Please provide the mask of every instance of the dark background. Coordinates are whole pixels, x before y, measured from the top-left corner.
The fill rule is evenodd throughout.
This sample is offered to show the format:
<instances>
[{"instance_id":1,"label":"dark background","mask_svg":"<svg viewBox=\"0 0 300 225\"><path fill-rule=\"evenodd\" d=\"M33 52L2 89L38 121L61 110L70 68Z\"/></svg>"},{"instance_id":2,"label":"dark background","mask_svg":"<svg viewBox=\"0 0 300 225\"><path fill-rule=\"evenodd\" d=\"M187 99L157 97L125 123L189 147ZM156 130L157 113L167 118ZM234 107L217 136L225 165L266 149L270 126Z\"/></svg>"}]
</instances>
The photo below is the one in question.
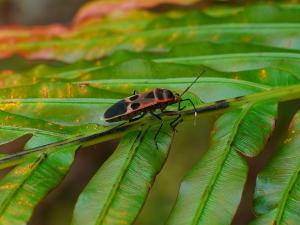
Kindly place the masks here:
<instances>
[{"instance_id":1,"label":"dark background","mask_svg":"<svg viewBox=\"0 0 300 225\"><path fill-rule=\"evenodd\" d=\"M40 25L54 23L62 23L66 24L70 23L73 17L78 9L83 3L88 1L82 0L0 0L0 24L11 24L34 25Z\"/></svg>"}]
</instances>

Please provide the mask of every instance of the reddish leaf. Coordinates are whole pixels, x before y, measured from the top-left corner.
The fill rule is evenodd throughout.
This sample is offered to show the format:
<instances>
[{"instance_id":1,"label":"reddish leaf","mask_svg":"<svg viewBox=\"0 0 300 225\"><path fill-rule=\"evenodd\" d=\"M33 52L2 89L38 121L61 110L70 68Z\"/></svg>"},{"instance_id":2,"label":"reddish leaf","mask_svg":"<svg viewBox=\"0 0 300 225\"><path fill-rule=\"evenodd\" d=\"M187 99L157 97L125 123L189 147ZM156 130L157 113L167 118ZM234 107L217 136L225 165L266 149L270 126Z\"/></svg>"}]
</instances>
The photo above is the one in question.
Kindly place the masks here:
<instances>
[{"instance_id":1,"label":"reddish leaf","mask_svg":"<svg viewBox=\"0 0 300 225\"><path fill-rule=\"evenodd\" d=\"M197 2L197 0L184 0L186 1L178 0L150 0L152 1L146 0L126 0L128 1L116 0L113 1L109 0L103 0L99 1L96 1L92 2L81 8L77 14L73 22L77 24L93 18L100 18L113 13L117 11L131 11L139 9L147 8L151 8L157 5L162 4L173 4L188 5Z\"/></svg>"}]
</instances>

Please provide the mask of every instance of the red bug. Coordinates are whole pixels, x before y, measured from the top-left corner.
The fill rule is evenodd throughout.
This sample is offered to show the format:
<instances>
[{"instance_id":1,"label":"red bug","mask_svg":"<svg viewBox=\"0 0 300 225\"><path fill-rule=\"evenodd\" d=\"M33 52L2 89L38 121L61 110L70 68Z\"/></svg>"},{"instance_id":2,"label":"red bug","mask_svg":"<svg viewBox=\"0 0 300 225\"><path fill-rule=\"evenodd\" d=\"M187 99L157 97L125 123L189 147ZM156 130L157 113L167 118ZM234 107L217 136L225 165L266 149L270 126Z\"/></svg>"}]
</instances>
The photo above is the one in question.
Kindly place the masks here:
<instances>
[{"instance_id":1,"label":"red bug","mask_svg":"<svg viewBox=\"0 0 300 225\"><path fill-rule=\"evenodd\" d=\"M106 110L104 114L104 118L106 122L115 122L125 120L132 122L140 119L149 113L156 118L161 122L160 126L155 135L154 139L157 144L156 139L163 125L164 121L159 115L153 112L158 109L162 112L160 113L171 116L176 115L178 116L174 120L170 122L170 125L174 131L176 127L180 121L181 115L177 112L182 110L184 107L181 108L180 103L184 101L189 101L193 107L196 113L196 109L191 99L182 99L182 95L186 93L199 78L204 71L184 90L184 92L180 95L167 89L156 88L150 91L142 93L138 93L137 91L133 91L133 95L123 99L116 103ZM166 107L176 103L178 103L178 111L165 111Z\"/></svg>"}]
</instances>

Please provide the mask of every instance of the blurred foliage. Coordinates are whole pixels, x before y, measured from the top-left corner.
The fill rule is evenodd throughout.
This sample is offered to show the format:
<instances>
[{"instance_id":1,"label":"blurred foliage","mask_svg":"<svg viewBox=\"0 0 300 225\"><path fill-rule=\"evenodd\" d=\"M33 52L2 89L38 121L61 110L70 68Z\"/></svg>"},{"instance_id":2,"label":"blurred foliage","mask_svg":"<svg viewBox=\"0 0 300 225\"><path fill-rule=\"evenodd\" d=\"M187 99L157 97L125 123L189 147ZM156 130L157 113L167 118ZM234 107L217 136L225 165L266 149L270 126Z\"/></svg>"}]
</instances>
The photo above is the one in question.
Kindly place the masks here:
<instances>
[{"instance_id":1,"label":"blurred foliage","mask_svg":"<svg viewBox=\"0 0 300 225\"><path fill-rule=\"evenodd\" d=\"M160 221L160 217L153 223L182 224L231 224L240 203L249 168L245 157L255 157L262 152L267 141L272 134L277 116L277 102L282 100L299 98L300 32L299 18L300 8L298 2L258 3L246 5L206 4L193 0L117 1L92 1L80 9L69 27L55 24L33 27L0 27L0 144L7 144L29 133L34 135L26 143L24 149L15 155L2 154L0 168L16 165L0 182L0 224L25 224L29 220L33 210L43 197L60 182L72 164L75 152L78 148L121 137L119 132L116 136L102 118L105 110L120 99L132 94L132 90L147 91L157 87L167 88L180 93L190 84L201 71L206 71L187 94L198 107L217 105L216 101L228 98L229 110L218 118L211 131L210 146L184 178L174 207L167 221ZM173 132L166 125L159 137L157 150L153 139L159 123L148 117L122 133L122 140L114 153L97 172L81 193L75 207L72 224L80 224L84 221L89 224L132 224L140 212L156 176L163 166L168 154ZM292 138L288 134L282 150L284 154L277 153L259 176L255 193L255 209L258 217L252 223L263 224L267 221L278 224L290 218L291 224L296 224L299 213L299 155L296 151L299 119L298 113L291 125ZM279 163L292 155L293 160L287 170L281 169ZM270 172L275 166L279 175L275 176ZM276 179L283 176L284 183Z\"/></svg>"},{"instance_id":2,"label":"blurred foliage","mask_svg":"<svg viewBox=\"0 0 300 225\"><path fill-rule=\"evenodd\" d=\"M54 23L62 23L66 24L70 23L73 17L80 6L82 4L87 1L83 0L67 0L63 1L57 0L42 0L38 1L32 0L28 0L24 1L20 0L0 0L0 24L6 25L9 24L20 24L29 26L30 25L40 25ZM46 9L51 9L51 13L45 13Z\"/></svg>"}]
</instances>

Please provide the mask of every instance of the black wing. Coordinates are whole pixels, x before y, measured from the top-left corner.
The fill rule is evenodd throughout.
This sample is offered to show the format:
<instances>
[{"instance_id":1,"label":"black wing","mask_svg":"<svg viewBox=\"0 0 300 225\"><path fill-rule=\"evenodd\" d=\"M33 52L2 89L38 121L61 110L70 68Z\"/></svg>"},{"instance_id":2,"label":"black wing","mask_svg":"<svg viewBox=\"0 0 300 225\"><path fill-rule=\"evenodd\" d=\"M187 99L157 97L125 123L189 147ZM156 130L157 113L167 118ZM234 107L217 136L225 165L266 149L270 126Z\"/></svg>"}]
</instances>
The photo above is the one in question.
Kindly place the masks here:
<instances>
[{"instance_id":1,"label":"black wing","mask_svg":"<svg viewBox=\"0 0 300 225\"><path fill-rule=\"evenodd\" d=\"M124 100L120 100L120 101L116 103L109 108L108 108L104 114L104 118L107 119L122 115L126 113L127 111L127 107L129 103L130 102L128 102Z\"/></svg>"}]
</instances>

